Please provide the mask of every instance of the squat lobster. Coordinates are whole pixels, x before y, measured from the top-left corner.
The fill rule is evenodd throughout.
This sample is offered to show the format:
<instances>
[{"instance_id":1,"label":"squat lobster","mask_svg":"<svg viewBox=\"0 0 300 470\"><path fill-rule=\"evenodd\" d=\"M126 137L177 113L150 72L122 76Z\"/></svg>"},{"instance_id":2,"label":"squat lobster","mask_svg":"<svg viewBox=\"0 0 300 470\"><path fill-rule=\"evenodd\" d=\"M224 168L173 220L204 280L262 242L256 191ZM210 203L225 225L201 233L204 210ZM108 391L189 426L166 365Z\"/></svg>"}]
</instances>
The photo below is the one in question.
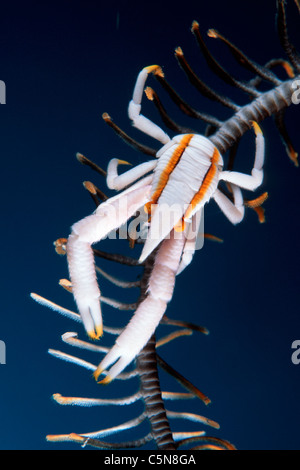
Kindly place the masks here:
<instances>
[{"instance_id":1,"label":"squat lobster","mask_svg":"<svg viewBox=\"0 0 300 470\"><path fill-rule=\"evenodd\" d=\"M157 159L143 163L121 175L117 171L118 165L125 162L114 158L108 163L107 184L110 189L125 190L101 204L93 214L74 224L67 245L67 255L73 294L85 328L91 338L98 338L102 335L101 294L97 282L91 245L105 237L109 232L118 228L144 206L146 211L151 215L148 234L140 258L140 262L144 261L160 243L149 282L147 297L141 302L130 322L117 339L115 344L99 365L94 374L96 379L114 363L101 383L108 383L118 375L136 356L149 340L164 314L168 303L172 297L176 275L189 264L195 251L196 237L195 231L191 234L191 226L199 227L199 215L206 202L213 198L226 216L235 225L244 218L244 206L241 188L254 191L261 185L263 179L264 147L264 139L258 123L253 122L256 139L256 150L254 164L251 175L230 171L223 171L223 160L218 150L209 139L197 134L189 134L177 135L171 139L161 128L141 114L141 104L145 83L149 73L162 74L161 68L155 65L144 68L138 75L128 113L135 127L164 144L156 155ZM233 202L218 189L218 183L222 180L229 183L233 198ZM165 216L166 207L172 207L172 218Z\"/></svg>"}]
</instances>

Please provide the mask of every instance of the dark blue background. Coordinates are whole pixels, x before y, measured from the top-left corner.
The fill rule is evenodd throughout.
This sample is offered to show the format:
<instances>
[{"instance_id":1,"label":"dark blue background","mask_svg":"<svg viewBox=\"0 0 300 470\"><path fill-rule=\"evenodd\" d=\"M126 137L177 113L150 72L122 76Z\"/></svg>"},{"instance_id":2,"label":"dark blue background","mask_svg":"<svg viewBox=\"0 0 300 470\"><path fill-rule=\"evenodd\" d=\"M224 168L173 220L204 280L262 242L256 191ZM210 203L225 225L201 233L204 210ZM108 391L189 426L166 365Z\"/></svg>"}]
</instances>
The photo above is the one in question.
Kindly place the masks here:
<instances>
[{"instance_id":1,"label":"dark blue background","mask_svg":"<svg viewBox=\"0 0 300 470\"><path fill-rule=\"evenodd\" d=\"M163 66L167 78L194 107L221 117L229 116L228 112L197 94L177 65L173 54L174 48L180 45L196 71L212 86L244 103L245 98L225 85L210 73L189 30L193 19L198 19L203 35L210 26L219 30L259 63L282 55L275 29L275 1L185 1L181 7L168 0L158 3L131 1L40 1L2 3L0 19L0 77L7 85L7 104L0 107L1 203L1 294L0 339L7 343L7 365L0 365L0 449L36 449L77 448L74 444L53 444L45 442L45 434L94 431L131 419L134 408L120 409L60 407L49 398L56 391L64 395L98 397L110 394L110 388L101 388L94 383L89 372L56 360L47 354L48 347L75 353L61 342L60 335L66 331L79 331L84 338L82 329L68 320L34 303L28 295L33 291L73 309L73 299L57 285L58 280L68 276L66 261L55 253L52 242L59 237L67 237L72 224L93 210L94 206L82 184L82 180L91 180L104 189L105 182L96 174L76 161L75 152L81 152L104 167L111 157L119 157L137 164L145 160L145 156L134 151L117 138L101 119L102 112L107 111L124 130L146 144L158 148L157 143L132 128L127 117L127 107L138 72L144 66L157 63ZM299 449L299 367L291 363L291 343L300 337L299 308L299 171L288 159L271 119L262 124L266 140L265 178L262 190L270 192L266 207L266 224L260 225L254 212L248 210L244 221L237 227L232 226L213 202L205 210L205 230L225 239L222 245L209 242L196 254L192 264L178 279L173 300L168 309L168 316L193 321L207 327L211 335L183 338L161 350L161 355L212 399L209 408L193 400L185 408L220 422L221 431L207 430L212 434L228 439L240 449ZM236 162L236 169L251 172L254 154L254 136L250 133L244 137ZM246 79L251 76L236 65L222 44L207 37L207 42L220 61L236 75ZM289 130L299 152L299 109L295 106L287 112ZM180 114L164 94L160 93L172 116L181 123L203 132L203 125ZM294 2L287 2L291 36L298 42L299 18ZM107 296L133 300L134 293L125 294L103 282L103 293ZM103 266L121 277L135 277L129 270L103 262ZM104 307L105 323L114 324L117 314L110 307ZM160 123L159 115L145 99L144 113ZM122 251L124 243L104 242L102 246L111 251ZM165 389L171 390L175 382L162 377ZM199 428L178 422L178 429ZM89 361L97 363L99 357L87 355ZM152 87L159 91L159 85L151 78ZM121 385L111 385L112 392Z\"/></svg>"}]
</instances>

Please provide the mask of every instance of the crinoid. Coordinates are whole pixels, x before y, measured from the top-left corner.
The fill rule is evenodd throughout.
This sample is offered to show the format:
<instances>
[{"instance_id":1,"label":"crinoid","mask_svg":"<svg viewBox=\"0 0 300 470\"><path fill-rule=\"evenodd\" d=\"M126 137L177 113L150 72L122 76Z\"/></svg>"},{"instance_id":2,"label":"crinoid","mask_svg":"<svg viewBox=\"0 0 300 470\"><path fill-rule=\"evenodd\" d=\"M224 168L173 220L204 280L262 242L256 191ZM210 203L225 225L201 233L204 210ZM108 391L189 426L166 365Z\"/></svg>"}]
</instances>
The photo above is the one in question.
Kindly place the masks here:
<instances>
[{"instance_id":1,"label":"crinoid","mask_svg":"<svg viewBox=\"0 0 300 470\"><path fill-rule=\"evenodd\" d=\"M300 57L288 39L284 1L277 0L277 21L279 38L288 59L271 60L262 66L252 60L215 29L209 30L209 36L220 40L229 50L240 65L252 73L252 80L241 81L228 72L212 55L201 35L198 23L193 21L192 31L209 68L227 84L247 95L249 101L242 107L230 98L217 92L198 77L188 62L181 48L176 48L176 58L191 84L205 97L232 110L232 115L224 121L195 109L183 100L166 79L159 66L147 67L140 73L129 108L129 115L135 126L161 141L166 146L159 152L133 139L117 126L107 113L102 114L104 121L125 141L140 152L152 157L165 156L158 183L151 192L152 176L141 178L155 167L151 162L133 168L134 178L117 174L117 166L124 161L114 159L109 165L107 173L81 154L77 155L78 160L107 178L110 189L124 190L119 197L134 194L132 207L123 218L117 214L118 223L109 219L104 235L114 229L120 231L124 222L134 217L138 209L145 207L148 213L145 225L151 225L157 214L149 207L149 203L157 203L171 178L170 174L179 168L179 160L190 151L193 159L200 158L202 175L189 175L189 180L201 184L194 191L190 210L180 212L173 224L169 225L158 242L150 244L141 237L136 240L135 229L125 233L130 246L144 244L144 254L139 260L126 254L110 254L90 246L100 239L98 231L104 224L101 211L120 197L108 198L94 183L85 182L85 186L97 206L95 214L74 225L70 238L56 241L56 252L68 255L71 279L59 282L65 289L74 294L81 315L57 305L35 294L31 295L36 301L76 321L82 321L90 338L95 339L102 335L102 320L99 301L116 309L137 312L127 327L114 328L103 323L104 341L96 343L79 339L77 333L70 332L63 335L62 340L69 345L95 353L95 364L60 351L49 350L51 355L92 371L96 379L103 373L102 383L134 382L136 389L131 395L103 398L65 397L57 393L53 397L57 403L64 405L117 407L142 402L143 407L136 417L114 426L91 432L48 435L48 441L74 441L82 445L105 449L124 449L155 445L160 450L175 450L187 446L193 449L235 449L228 441L206 434L205 426L216 429L220 426L213 420L191 412L168 410L168 400L198 399L205 404L211 402L209 398L161 357L159 348L180 337L197 333L207 334L207 329L185 321L172 320L164 314L167 304L171 299L176 275L190 263L195 248L196 236L189 245L187 237L179 239L182 245L173 257L170 243L164 240L169 233L172 243L176 232L182 234L199 204L205 203L208 190L214 181L215 201L233 223L241 222L246 208L256 210L260 223L264 221L263 203L268 196L265 191L251 199L243 198L240 188L254 190L262 183L263 139L258 123L272 115L292 163L298 166L297 156L284 123L284 111L298 99ZM141 99L147 74L153 74L161 86L183 113L207 124L205 137L195 138L195 131L177 124L169 115L158 94L148 86L145 91L148 99L153 101L166 127L179 135L171 141L163 131L141 115ZM96 266L96 273L118 288L139 288L139 296L135 303L121 302L101 295L94 275L93 256L141 270L137 280L123 281ZM257 151L251 177L235 172L233 168L240 139L253 125L256 133ZM158 367L174 377L185 391L164 391L158 373ZM198 423L200 430L176 431L171 424L174 418ZM141 435L122 442L105 439L126 430L133 433L136 427L142 427ZM155 332L158 323L173 330L162 337ZM104 342L110 334L118 337L114 346L106 346ZM283 69L287 77L283 80L274 72L276 68ZM201 152L193 154L191 142L194 137L195 148L201 144ZM229 153L224 173L222 156ZM176 184L168 191L176 196ZM99 364L98 356L102 354L106 355ZM223 187L218 183L222 179L227 183ZM166 153L174 146L171 157ZM207 238L220 240L206 233ZM171 161L175 155L176 163ZM128 186L138 180L134 186Z\"/></svg>"}]
</instances>

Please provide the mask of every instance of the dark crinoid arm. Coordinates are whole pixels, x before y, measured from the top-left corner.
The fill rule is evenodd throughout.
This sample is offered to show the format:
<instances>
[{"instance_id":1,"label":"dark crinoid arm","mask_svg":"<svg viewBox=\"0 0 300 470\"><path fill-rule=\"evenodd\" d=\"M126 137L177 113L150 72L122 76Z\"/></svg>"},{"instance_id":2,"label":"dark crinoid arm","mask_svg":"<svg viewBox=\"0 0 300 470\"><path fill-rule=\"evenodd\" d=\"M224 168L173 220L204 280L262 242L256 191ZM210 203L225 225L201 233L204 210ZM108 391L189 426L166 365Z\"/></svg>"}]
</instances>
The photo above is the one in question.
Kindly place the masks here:
<instances>
[{"instance_id":1,"label":"dark crinoid arm","mask_svg":"<svg viewBox=\"0 0 300 470\"><path fill-rule=\"evenodd\" d=\"M265 65L260 65L248 57L229 40L216 30L210 28L208 35L212 38L220 40L229 50L240 66L252 73L252 77L248 82L237 79L220 64L211 54L200 32L199 25L195 20L192 25L192 31L204 57L210 69L224 82L248 96L249 102L245 105L241 106L228 97L212 89L197 76L188 62L181 48L176 48L175 55L179 64L191 84L205 97L235 112L228 119L224 121L196 110L183 99L174 89L166 79L162 73L155 73L155 77L172 100L184 114L192 118L197 119L207 124L207 129L206 133L223 155L234 146L251 126L252 121L260 122L272 115L291 161L298 167L297 154L290 140L284 121L284 114L286 109L293 104L299 103L295 91L299 87L300 71L299 54L289 40L286 20L285 5L284 0L277 0L277 26L279 38L287 59L272 59ZM157 94L152 90L151 94L147 93L151 98L158 109L164 122L170 129L174 129L178 132L184 132L184 128L171 120ZM286 72L287 79L280 79L274 72L275 68L281 68ZM260 86L263 82L267 90L260 91Z\"/></svg>"},{"instance_id":2,"label":"dark crinoid arm","mask_svg":"<svg viewBox=\"0 0 300 470\"><path fill-rule=\"evenodd\" d=\"M170 333L160 338L153 336L138 356L133 367L127 372L122 372L106 390L117 384L117 397L99 398L65 397L57 393L53 397L56 402L63 405L98 407L108 406L112 408L128 407L142 404L135 412L135 417L121 423L88 432L77 431L48 436L49 441L72 442L101 449L117 449L140 448L155 445L160 450L175 450L187 446L194 449L235 449L228 441L206 434L207 425L215 431L219 426L216 422L199 414L186 412L177 412L168 410L168 402L178 400L198 400L200 405L207 405L210 401L208 397L164 360L160 353L160 347L183 336L194 334L207 334L206 329L184 321L172 320L164 316L161 324L173 329ZM230 110L231 116L224 121L195 109L184 100L167 81L162 73L156 71L156 78L166 92L183 113L196 120L200 120L207 124L206 133L222 155L229 151L228 170L232 169L239 141L246 131L251 128L252 121L260 122L269 117L273 117L291 160L297 165L297 154L290 140L284 121L284 112L293 102L294 85L300 78L300 58L295 48L289 41L286 22L284 0L277 0L277 21L279 38L287 57L287 59L271 60L263 66L250 59L227 39L215 30L210 30L209 35L225 44L241 66L251 72L252 78L246 82L234 77L212 56L201 35L198 23L193 22L192 31L209 68L227 84L247 95L249 100L246 105L240 106L228 97L216 92L203 82L193 71L180 48L176 49L176 58L191 84L205 97L222 105ZM94 249L95 257L130 266L130 270L142 269L139 278L128 282L118 279L99 268L98 273L116 286L124 289L139 288L139 297L135 303L130 304L103 297L101 301L118 310L135 310L137 306L147 295L148 279L154 264L154 256L150 256L139 269L137 259L124 255L104 252ZM95 363L99 361L98 356L108 351L109 347L81 340L76 333L66 333L62 338L67 345L82 350L96 353ZM176 133L190 132L189 128L180 125L171 118L157 93L148 88L145 92L157 108L166 126ZM155 155L156 151L136 141L119 128L106 113L102 116L107 124L128 144L147 155ZM98 367L84 359L56 350L49 350L53 356L84 368L91 373ZM180 391L162 391L158 369L170 375L184 388ZM35 294L31 294L34 299L73 320L80 321L79 315L61 307ZM86 182L85 186L97 206L106 199L106 195L94 185ZM173 424L174 417L182 422L193 421L197 426L196 431L175 431ZM255 209L262 222L263 214L259 209L266 197L266 193L252 201L245 201L245 206ZM120 396L119 387L120 382L133 383L134 390L130 395ZM80 161L102 174L102 170L83 156L78 156ZM60 239L55 246L58 254L65 254L65 239ZM108 335L118 335L121 329L105 325L104 332ZM288 79L282 80L274 72L274 67L283 67ZM130 431L130 439L120 439L120 433ZM60 282L67 290L72 291L68 281ZM268 88L260 91L262 82ZM95 384L98 396L99 386Z\"/></svg>"}]
</instances>

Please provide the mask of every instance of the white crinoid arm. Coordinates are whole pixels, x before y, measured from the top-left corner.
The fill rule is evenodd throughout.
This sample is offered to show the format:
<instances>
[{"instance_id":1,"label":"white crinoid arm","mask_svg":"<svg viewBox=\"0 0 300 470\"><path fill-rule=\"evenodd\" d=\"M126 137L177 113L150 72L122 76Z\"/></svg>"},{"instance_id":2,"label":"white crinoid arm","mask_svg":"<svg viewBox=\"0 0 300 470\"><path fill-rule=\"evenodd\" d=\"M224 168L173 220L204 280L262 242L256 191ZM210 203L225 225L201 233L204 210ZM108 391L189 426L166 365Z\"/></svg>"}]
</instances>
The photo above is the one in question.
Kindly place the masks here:
<instances>
[{"instance_id":1,"label":"white crinoid arm","mask_svg":"<svg viewBox=\"0 0 300 470\"><path fill-rule=\"evenodd\" d=\"M134 315L125 329L118 338L115 344L99 365L94 375L97 380L100 374L117 360L101 383L108 383L112 380L135 358L151 337L164 314L168 303L172 298L175 282L175 278L185 241L185 236L183 232L177 233L173 230L170 235L169 239L164 240L157 254L152 272L149 280L148 293L147 297L141 302Z\"/></svg>"},{"instance_id":2,"label":"white crinoid arm","mask_svg":"<svg viewBox=\"0 0 300 470\"><path fill-rule=\"evenodd\" d=\"M108 200L99 206L93 214L79 221L72 226L72 232L68 239L67 248L67 254L70 277L72 285L72 291L85 328L88 334L92 338L97 338L102 335L102 318L100 304L100 298L101 294L97 283L93 252L91 245L104 238L110 232L118 228L137 212L137 210L147 202L150 190L151 177L147 177L134 185L129 189L118 195Z\"/></svg>"}]
</instances>

